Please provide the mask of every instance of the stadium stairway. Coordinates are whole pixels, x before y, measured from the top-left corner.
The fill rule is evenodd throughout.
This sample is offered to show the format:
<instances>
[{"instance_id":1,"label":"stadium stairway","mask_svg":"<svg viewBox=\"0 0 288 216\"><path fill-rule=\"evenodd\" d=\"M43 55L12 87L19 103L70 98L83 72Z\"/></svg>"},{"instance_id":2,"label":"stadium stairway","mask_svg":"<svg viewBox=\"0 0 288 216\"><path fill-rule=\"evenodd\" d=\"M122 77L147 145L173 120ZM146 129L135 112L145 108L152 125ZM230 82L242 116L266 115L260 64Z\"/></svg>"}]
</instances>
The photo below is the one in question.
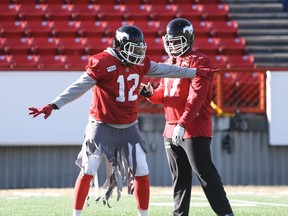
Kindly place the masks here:
<instances>
[{"instance_id":1,"label":"stadium stairway","mask_svg":"<svg viewBox=\"0 0 288 216\"><path fill-rule=\"evenodd\" d=\"M288 67L288 12L283 12L283 6L280 0L222 0L222 2L228 4L229 8L231 19L237 21L238 25L238 31L239 35L245 38L247 51L254 56L255 66L258 67Z\"/></svg>"}]
</instances>

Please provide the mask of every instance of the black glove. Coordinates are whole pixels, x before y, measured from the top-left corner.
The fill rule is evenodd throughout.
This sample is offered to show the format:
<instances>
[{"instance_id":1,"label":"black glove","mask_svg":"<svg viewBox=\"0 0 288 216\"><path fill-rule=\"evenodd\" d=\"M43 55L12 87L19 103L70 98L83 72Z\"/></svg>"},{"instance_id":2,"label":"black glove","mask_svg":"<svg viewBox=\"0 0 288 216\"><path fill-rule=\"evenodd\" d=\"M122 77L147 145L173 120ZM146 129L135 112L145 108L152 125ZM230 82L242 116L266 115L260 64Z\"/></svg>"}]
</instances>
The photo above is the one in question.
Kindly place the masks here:
<instances>
[{"instance_id":1,"label":"black glove","mask_svg":"<svg viewBox=\"0 0 288 216\"><path fill-rule=\"evenodd\" d=\"M141 82L141 86L140 95L141 95L145 97L151 97L153 94L153 88L149 82L147 85L146 85L142 83Z\"/></svg>"}]
</instances>

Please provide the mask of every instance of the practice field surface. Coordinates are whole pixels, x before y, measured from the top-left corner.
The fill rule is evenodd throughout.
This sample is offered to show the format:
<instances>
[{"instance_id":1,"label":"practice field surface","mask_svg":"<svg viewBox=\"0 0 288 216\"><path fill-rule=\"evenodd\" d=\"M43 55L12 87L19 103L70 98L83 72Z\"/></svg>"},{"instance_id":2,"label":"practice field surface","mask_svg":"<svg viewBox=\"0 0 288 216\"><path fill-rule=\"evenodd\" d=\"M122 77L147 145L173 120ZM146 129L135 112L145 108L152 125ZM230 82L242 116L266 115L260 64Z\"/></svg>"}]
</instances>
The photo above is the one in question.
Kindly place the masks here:
<instances>
[{"instance_id":1,"label":"practice field surface","mask_svg":"<svg viewBox=\"0 0 288 216\"><path fill-rule=\"evenodd\" d=\"M71 216L73 189L29 189L7 190L0 190L0 216ZM226 186L225 188L236 216L288 216L288 186L270 187L256 187L250 186L244 187L240 186L238 187ZM111 198L110 202L111 208L103 205L102 202L95 204L93 190L91 190L90 197L88 201L89 206L85 205L82 216L136 216L137 214L135 201L133 196L127 196L127 188L124 187L120 201L116 202L116 194ZM172 215L173 208L172 191L172 187L151 187L151 195L149 216L167 216ZM211 216L215 215L212 211L200 187L195 185L192 190L192 198L189 216Z\"/></svg>"}]
</instances>

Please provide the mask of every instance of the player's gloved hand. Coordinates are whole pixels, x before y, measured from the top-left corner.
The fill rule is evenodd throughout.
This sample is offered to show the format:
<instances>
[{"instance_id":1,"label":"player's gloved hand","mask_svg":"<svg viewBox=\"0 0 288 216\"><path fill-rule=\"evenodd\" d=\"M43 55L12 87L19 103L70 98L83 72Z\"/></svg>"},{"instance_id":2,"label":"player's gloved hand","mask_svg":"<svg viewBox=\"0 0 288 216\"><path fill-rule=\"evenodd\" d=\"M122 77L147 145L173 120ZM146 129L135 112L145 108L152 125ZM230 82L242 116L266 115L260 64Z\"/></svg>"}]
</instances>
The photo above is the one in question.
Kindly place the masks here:
<instances>
[{"instance_id":1,"label":"player's gloved hand","mask_svg":"<svg viewBox=\"0 0 288 216\"><path fill-rule=\"evenodd\" d=\"M221 70L217 68L216 68L198 67L200 68L196 68L196 75L198 75L205 78L210 79L214 78L213 77L213 73L219 72Z\"/></svg>"},{"instance_id":2,"label":"player's gloved hand","mask_svg":"<svg viewBox=\"0 0 288 216\"><path fill-rule=\"evenodd\" d=\"M37 117L38 115L43 113L44 114L44 118L47 119L51 114L54 108L52 104L49 104L40 108L37 108L33 107L27 108L32 112L29 112L29 115L33 115L33 118Z\"/></svg>"},{"instance_id":3,"label":"player's gloved hand","mask_svg":"<svg viewBox=\"0 0 288 216\"><path fill-rule=\"evenodd\" d=\"M172 143L177 146L179 146L184 140L183 136L184 138L185 129L184 127L178 124L177 125L174 129L172 137Z\"/></svg>"},{"instance_id":4,"label":"player's gloved hand","mask_svg":"<svg viewBox=\"0 0 288 216\"><path fill-rule=\"evenodd\" d=\"M151 97L153 95L153 91L154 91L152 86L150 82L147 84L147 85L143 83L141 83L140 90L141 88L140 92L140 96L141 95L145 97Z\"/></svg>"}]
</instances>

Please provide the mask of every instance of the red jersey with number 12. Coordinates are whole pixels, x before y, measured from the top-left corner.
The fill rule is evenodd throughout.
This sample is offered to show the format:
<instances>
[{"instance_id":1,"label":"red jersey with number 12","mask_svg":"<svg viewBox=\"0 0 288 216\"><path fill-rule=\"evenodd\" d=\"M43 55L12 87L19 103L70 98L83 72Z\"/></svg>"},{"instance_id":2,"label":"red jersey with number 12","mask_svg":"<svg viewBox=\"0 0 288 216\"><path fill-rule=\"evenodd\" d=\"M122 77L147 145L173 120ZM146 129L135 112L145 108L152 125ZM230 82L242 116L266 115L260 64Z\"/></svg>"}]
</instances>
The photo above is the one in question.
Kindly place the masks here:
<instances>
[{"instance_id":1,"label":"red jersey with number 12","mask_svg":"<svg viewBox=\"0 0 288 216\"><path fill-rule=\"evenodd\" d=\"M139 87L144 75L148 72L151 65L150 61L146 56L142 65L126 66L121 63L117 58L107 52L103 52L91 57L86 68L86 73L98 82L92 89L92 98L90 108L90 116L99 121L110 124L129 124L133 122L137 119L138 111L138 103Z\"/></svg>"}]
</instances>

